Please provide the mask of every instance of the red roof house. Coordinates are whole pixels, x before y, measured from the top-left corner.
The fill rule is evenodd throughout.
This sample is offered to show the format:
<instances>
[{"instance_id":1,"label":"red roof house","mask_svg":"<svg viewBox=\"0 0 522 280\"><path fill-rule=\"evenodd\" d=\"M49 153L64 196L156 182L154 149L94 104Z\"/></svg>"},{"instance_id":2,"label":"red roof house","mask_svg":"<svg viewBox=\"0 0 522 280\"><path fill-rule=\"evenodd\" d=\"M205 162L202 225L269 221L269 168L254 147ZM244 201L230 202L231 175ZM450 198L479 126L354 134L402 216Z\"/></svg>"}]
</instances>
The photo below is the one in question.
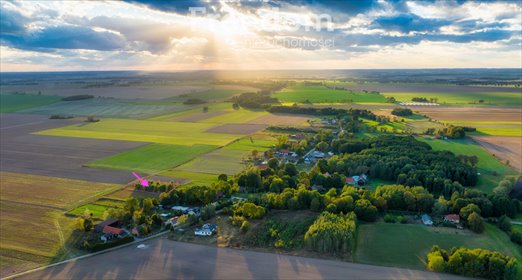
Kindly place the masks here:
<instances>
[{"instance_id":1,"label":"red roof house","mask_svg":"<svg viewBox=\"0 0 522 280\"><path fill-rule=\"evenodd\" d=\"M355 180L351 177L347 177L346 179L345 177L345 183L348 184L355 184Z\"/></svg>"},{"instance_id":2,"label":"red roof house","mask_svg":"<svg viewBox=\"0 0 522 280\"><path fill-rule=\"evenodd\" d=\"M119 228L117 228L110 226L105 226L103 229L103 233L105 234L109 234L120 235L124 233L123 229Z\"/></svg>"},{"instance_id":3,"label":"red roof house","mask_svg":"<svg viewBox=\"0 0 522 280\"><path fill-rule=\"evenodd\" d=\"M460 216L456 214L449 214L444 217L444 221L446 221L457 224L458 223L460 222Z\"/></svg>"}]
</instances>

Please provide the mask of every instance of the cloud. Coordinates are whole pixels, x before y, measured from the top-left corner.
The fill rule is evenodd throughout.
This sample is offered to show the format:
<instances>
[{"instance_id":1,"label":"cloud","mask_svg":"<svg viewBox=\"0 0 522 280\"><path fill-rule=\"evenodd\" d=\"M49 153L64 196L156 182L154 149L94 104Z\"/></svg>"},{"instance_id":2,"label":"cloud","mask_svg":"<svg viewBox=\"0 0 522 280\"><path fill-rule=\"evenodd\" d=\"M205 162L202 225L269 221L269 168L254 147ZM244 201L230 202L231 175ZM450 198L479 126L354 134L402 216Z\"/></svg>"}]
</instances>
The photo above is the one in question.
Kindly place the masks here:
<instances>
[{"instance_id":1,"label":"cloud","mask_svg":"<svg viewBox=\"0 0 522 280\"><path fill-rule=\"evenodd\" d=\"M437 31L441 27L445 25L449 25L451 22L447 20L435 19L429 19L423 18L413 14L402 14L394 16L377 18L373 23L372 27L379 28L387 30L398 31L404 33L408 33L412 31L425 32L430 32Z\"/></svg>"},{"instance_id":2,"label":"cloud","mask_svg":"<svg viewBox=\"0 0 522 280\"><path fill-rule=\"evenodd\" d=\"M194 7L208 7L209 3L203 1L197 0L180 0L176 1L158 0L125 0L126 2L138 4L146 6L150 8L162 11L175 12L182 14L186 14L190 13L189 8Z\"/></svg>"},{"instance_id":3,"label":"cloud","mask_svg":"<svg viewBox=\"0 0 522 280\"><path fill-rule=\"evenodd\" d=\"M23 49L30 49L47 51L49 49L82 49L103 51L121 49L125 47L125 42L124 38L117 34L111 32L101 31L96 31L88 27L74 26L54 26L47 27L37 31L25 33L21 36L4 35L0 36L3 42L16 48Z\"/></svg>"}]
</instances>

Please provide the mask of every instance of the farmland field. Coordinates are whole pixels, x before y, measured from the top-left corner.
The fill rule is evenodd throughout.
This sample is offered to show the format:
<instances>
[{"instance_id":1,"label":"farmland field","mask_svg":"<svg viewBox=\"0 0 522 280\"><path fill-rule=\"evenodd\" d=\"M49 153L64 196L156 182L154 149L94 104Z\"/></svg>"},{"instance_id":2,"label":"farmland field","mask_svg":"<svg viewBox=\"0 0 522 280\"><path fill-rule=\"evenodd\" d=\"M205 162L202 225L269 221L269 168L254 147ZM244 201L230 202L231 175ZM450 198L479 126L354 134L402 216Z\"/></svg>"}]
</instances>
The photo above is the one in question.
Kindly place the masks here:
<instances>
[{"instance_id":1,"label":"farmland field","mask_svg":"<svg viewBox=\"0 0 522 280\"><path fill-rule=\"evenodd\" d=\"M176 168L172 170L166 171L160 174L160 175L169 177L174 178L184 179L188 181L186 185L207 185L217 181L217 176L214 174L210 174L206 173L198 172L183 171Z\"/></svg>"},{"instance_id":2,"label":"farmland field","mask_svg":"<svg viewBox=\"0 0 522 280\"><path fill-rule=\"evenodd\" d=\"M426 255L433 245L438 245L444 249L450 249L454 247L480 248L492 250L496 250L522 260L522 252L521 248L511 243L508 236L494 225L486 224L486 231L482 234L476 234L466 230L460 230L451 228L435 227L429 227L418 224L392 224L379 222L370 224L362 224L359 228L357 246L355 257L356 262L380 265L421 269L425 269L425 261Z\"/></svg>"},{"instance_id":3,"label":"farmland field","mask_svg":"<svg viewBox=\"0 0 522 280\"><path fill-rule=\"evenodd\" d=\"M63 216L64 211L117 190L122 186L111 184L106 184L84 181L7 172L1 171L0 176L0 253L1 260L0 271L2 275L10 274L43 265L54 261L58 261L67 256L72 256L74 249L65 244L75 227L75 220Z\"/></svg>"},{"instance_id":4,"label":"farmland field","mask_svg":"<svg viewBox=\"0 0 522 280\"><path fill-rule=\"evenodd\" d=\"M33 95L25 94L0 94L0 113L8 113L41 106L48 105L59 101L61 98L54 96Z\"/></svg>"},{"instance_id":5,"label":"farmland field","mask_svg":"<svg viewBox=\"0 0 522 280\"><path fill-rule=\"evenodd\" d=\"M254 110L240 109L238 110L231 110L224 114L217 116L201 120L200 122L205 123L233 124L241 123L245 123L258 118L259 117L269 114L263 110Z\"/></svg>"},{"instance_id":6,"label":"farmland field","mask_svg":"<svg viewBox=\"0 0 522 280\"><path fill-rule=\"evenodd\" d=\"M222 173L232 175L238 173L247 166L242 162L248 154L248 151L223 148L209 153L195 159L182 165L178 166L175 170L190 172L196 172L212 174L220 174Z\"/></svg>"},{"instance_id":7,"label":"farmland field","mask_svg":"<svg viewBox=\"0 0 522 280\"><path fill-rule=\"evenodd\" d=\"M215 124L207 123L166 122L157 121L141 120L110 119L104 119L99 122L86 124L74 125L38 132L37 134L42 135L63 136L70 137L121 140L181 145L194 144L219 145L225 145L237 138L237 135L230 134L206 133L205 131L215 126Z\"/></svg>"},{"instance_id":8,"label":"farmland field","mask_svg":"<svg viewBox=\"0 0 522 280\"><path fill-rule=\"evenodd\" d=\"M477 169L481 174L479 177L479 181L476 188L489 193L505 175L515 175L518 173L508 166L504 165L497 159L480 146L476 144L471 140L444 140L425 138L418 139L427 143L435 150L447 150L452 152L457 155L461 154L464 155L476 155L479 160L477 165Z\"/></svg>"},{"instance_id":9,"label":"farmland field","mask_svg":"<svg viewBox=\"0 0 522 280\"><path fill-rule=\"evenodd\" d=\"M306 102L317 103L383 103L387 100L383 95L360 92L352 92L344 90L337 90L328 88L324 86L314 85L315 86L299 84L274 94L273 96L277 98L282 102L291 102L302 103Z\"/></svg>"},{"instance_id":10,"label":"farmland field","mask_svg":"<svg viewBox=\"0 0 522 280\"><path fill-rule=\"evenodd\" d=\"M122 186L111 184L97 183L93 182L42 176L26 174L21 174L1 171L0 174L0 200L28 204L51 207L57 209L67 209L74 205L117 189Z\"/></svg>"},{"instance_id":11,"label":"farmland field","mask_svg":"<svg viewBox=\"0 0 522 280\"><path fill-rule=\"evenodd\" d=\"M509 165L515 169L522 173L522 139L519 137L513 137L491 136L484 136L478 135L476 136L472 136L470 137L479 144L497 157L505 161L509 161Z\"/></svg>"},{"instance_id":12,"label":"farmland field","mask_svg":"<svg viewBox=\"0 0 522 280\"><path fill-rule=\"evenodd\" d=\"M174 167L201 155L211 151L216 148L216 146L206 145L191 145L193 146L162 144L150 144L145 146L106 158L89 163L88 165L92 167L100 167L105 168L138 171L149 173L154 173Z\"/></svg>"},{"instance_id":13,"label":"farmland field","mask_svg":"<svg viewBox=\"0 0 522 280\"><path fill-rule=\"evenodd\" d=\"M152 103L111 99L94 98L92 99L73 101L63 101L45 106L36 107L20 111L22 113L48 115L89 116L102 117L139 118L144 118L187 110L193 107L179 103Z\"/></svg>"},{"instance_id":14,"label":"farmland field","mask_svg":"<svg viewBox=\"0 0 522 280\"><path fill-rule=\"evenodd\" d=\"M387 97L394 97L397 101L404 102L411 102L411 99L415 97L423 97L428 99L432 98L436 98L438 103L444 105L458 105L462 106L475 105L483 105L512 106L517 104L521 104L521 92L494 92L494 89L491 89L491 92L481 92L455 93L443 91L437 92L383 92L382 94ZM482 103L478 102L483 99Z\"/></svg>"},{"instance_id":15,"label":"farmland field","mask_svg":"<svg viewBox=\"0 0 522 280\"><path fill-rule=\"evenodd\" d=\"M103 220L104 216L109 209L122 208L125 202L121 200L102 199L88 204L82 205L67 212L69 215L78 216L83 216L86 210L93 214L93 218Z\"/></svg>"},{"instance_id":16,"label":"farmland field","mask_svg":"<svg viewBox=\"0 0 522 280\"><path fill-rule=\"evenodd\" d=\"M114 170L103 170L84 167L83 164L144 145L139 142L100 140L96 139L85 139L36 135L31 133L39 130L60 127L80 122L76 120L50 120L45 116L18 114L2 114L0 124L1 134L0 149L1 153L0 162L3 171L23 173L28 173L45 176L53 176L65 178L95 181L96 182L125 183L132 179L131 173Z\"/></svg>"}]
</instances>

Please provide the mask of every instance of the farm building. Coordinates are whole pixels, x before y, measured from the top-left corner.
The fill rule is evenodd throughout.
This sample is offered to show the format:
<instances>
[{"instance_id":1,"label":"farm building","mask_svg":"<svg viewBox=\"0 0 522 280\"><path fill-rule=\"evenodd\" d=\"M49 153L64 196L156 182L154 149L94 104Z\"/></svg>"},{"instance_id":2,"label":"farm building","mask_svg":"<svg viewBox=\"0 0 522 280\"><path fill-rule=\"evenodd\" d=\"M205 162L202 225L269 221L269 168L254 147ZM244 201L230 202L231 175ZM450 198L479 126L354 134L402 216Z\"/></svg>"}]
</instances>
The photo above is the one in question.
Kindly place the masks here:
<instances>
[{"instance_id":1,"label":"farm building","mask_svg":"<svg viewBox=\"0 0 522 280\"><path fill-rule=\"evenodd\" d=\"M195 229L194 234L198 236L209 236L214 234L217 230L217 225L213 224L205 224L200 228Z\"/></svg>"}]
</instances>

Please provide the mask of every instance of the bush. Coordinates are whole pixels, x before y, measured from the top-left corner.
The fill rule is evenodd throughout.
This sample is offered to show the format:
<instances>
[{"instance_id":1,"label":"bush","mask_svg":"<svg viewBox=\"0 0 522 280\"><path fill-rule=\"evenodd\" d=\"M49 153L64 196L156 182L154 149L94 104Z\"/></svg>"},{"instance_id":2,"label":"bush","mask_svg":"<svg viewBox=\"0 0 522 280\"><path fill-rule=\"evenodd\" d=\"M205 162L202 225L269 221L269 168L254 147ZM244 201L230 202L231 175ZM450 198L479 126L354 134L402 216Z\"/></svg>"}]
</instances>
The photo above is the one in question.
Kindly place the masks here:
<instances>
[{"instance_id":1,"label":"bush","mask_svg":"<svg viewBox=\"0 0 522 280\"><path fill-rule=\"evenodd\" d=\"M411 109L407 108L396 108L392 110L391 114L398 116L409 116L413 114L413 111Z\"/></svg>"},{"instance_id":2,"label":"bush","mask_svg":"<svg viewBox=\"0 0 522 280\"><path fill-rule=\"evenodd\" d=\"M229 219L230 223L234 226L241 226L246 220L243 216L233 215L235 216L230 216Z\"/></svg>"},{"instance_id":3,"label":"bush","mask_svg":"<svg viewBox=\"0 0 522 280\"><path fill-rule=\"evenodd\" d=\"M249 225L248 221L244 220L246 221L243 221L241 225L240 230L242 233L246 233L249 229L250 225Z\"/></svg>"},{"instance_id":4,"label":"bush","mask_svg":"<svg viewBox=\"0 0 522 280\"><path fill-rule=\"evenodd\" d=\"M237 207L234 211L235 215L240 215L245 217L249 219L258 219L262 218L265 214L266 211L264 207L256 205L255 204L250 202L246 202Z\"/></svg>"},{"instance_id":5,"label":"bush","mask_svg":"<svg viewBox=\"0 0 522 280\"><path fill-rule=\"evenodd\" d=\"M64 97L60 100L65 101L75 101L89 99L94 98L94 96L92 95L74 95L72 96Z\"/></svg>"},{"instance_id":6,"label":"bush","mask_svg":"<svg viewBox=\"0 0 522 280\"><path fill-rule=\"evenodd\" d=\"M186 105L190 105L203 104L207 102L203 100L198 98L190 98L186 100L182 103Z\"/></svg>"},{"instance_id":7,"label":"bush","mask_svg":"<svg viewBox=\"0 0 522 280\"><path fill-rule=\"evenodd\" d=\"M114 247L128 243L133 242L134 240L134 238L130 235L128 235L124 237L111 242L103 243L99 243L95 244L88 249L92 252L96 252Z\"/></svg>"},{"instance_id":8,"label":"bush","mask_svg":"<svg viewBox=\"0 0 522 280\"><path fill-rule=\"evenodd\" d=\"M201 212L200 216L203 221L206 221L210 219L216 215L216 208L214 205L210 204L206 206L201 208Z\"/></svg>"},{"instance_id":9,"label":"bush","mask_svg":"<svg viewBox=\"0 0 522 280\"><path fill-rule=\"evenodd\" d=\"M522 246L522 231L517 230L513 230L511 233L511 241L517 244Z\"/></svg>"},{"instance_id":10,"label":"bush","mask_svg":"<svg viewBox=\"0 0 522 280\"><path fill-rule=\"evenodd\" d=\"M506 232L511 232L512 228L511 219L505 215L502 215L498 220L497 224L500 229Z\"/></svg>"},{"instance_id":11,"label":"bush","mask_svg":"<svg viewBox=\"0 0 522 280\"><path fill-rule=\"evenodd\" d=\"M384 217L384 221L387 223L396 223L397 221L396 216L391 214L386 214Z\"/></svg>"},{"instance_id":12,"label":"bush","mask_svg":"<svg viewBox=\"0 0 522 280\"><path fill-rule=\"evenodd\" d=\"M482 219L478 213L474 212L470 215L469 216L468 221L468 225L470 229L476 233L481 233L483 232L485 227Z\"/></svg>"}]
</instances>

